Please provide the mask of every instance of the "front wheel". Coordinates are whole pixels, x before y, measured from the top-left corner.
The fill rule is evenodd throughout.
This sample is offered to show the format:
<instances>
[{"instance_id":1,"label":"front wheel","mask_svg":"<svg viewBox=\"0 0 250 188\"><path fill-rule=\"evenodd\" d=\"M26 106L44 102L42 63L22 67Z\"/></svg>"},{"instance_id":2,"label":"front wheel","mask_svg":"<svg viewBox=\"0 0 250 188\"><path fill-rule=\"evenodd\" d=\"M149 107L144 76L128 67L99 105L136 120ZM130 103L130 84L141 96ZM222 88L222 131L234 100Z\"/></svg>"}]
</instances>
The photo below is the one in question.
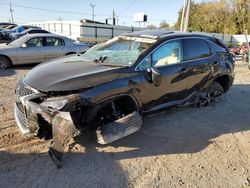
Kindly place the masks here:
<instances>
[{"instance_id":1,"label":"front wheel","mask_svg":"<svg viewBox=\"0 0 250 188\"><path fill-rule=\"evenodd\" d=\"M7 69L11 68L11 63L9 59L5 57L1 56L0 57L0 70L3 69Z\"/></svg>"},{"instance_id":2,"label":"front wheel","mask_svg":"<svg viewBox=\"0 0 250 188\"><path fill-rule=\"evenodd\" d=\"M224 92L224 90L222 86L217 82L213 82L206 92L202 93L200 97L199 96L199 100L197 106L200 107L212 106L212 104L213 104L219 100L221 96Z\"/></svg>"}]
</instances>

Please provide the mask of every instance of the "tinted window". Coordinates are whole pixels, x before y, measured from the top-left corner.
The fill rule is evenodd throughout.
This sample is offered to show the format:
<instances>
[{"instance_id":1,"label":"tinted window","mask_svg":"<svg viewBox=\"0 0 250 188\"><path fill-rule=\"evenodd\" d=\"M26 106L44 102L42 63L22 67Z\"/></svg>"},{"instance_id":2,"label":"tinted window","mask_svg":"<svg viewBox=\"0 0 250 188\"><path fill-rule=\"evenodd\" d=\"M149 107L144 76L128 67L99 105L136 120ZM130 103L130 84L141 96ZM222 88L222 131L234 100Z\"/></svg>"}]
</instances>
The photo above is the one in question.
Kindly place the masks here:
<instances>
[{"instance_id":1,"label":"tinted window","mask_svg":"<svg viewBox=\"0 0 250 188\"><path fill-rule=\"evenodd\" d=\"M28 32L29 34L36 33L38 32L36 30L32 30Z\"/></svg>"},{"instance_id":2,"label":"tinted window","mask_svg":"<svg viewBox=\"0 0 250 188\"><path fill-rule=\"evenodd\" d=\"M193 39L184 39L184 60L191 60L195 59L204 58L210 56L210 51L208 43L205 40L201 39L191 38Z\"/></svg>"},{"instance_id":3,"label":"tinted window","mask_svg":"<svg viewBox=\"0 0 250 188\"><path fill-rule=\"evenodd\" d=\"M35 37L37 38L33 38L29 40L25 43L27 46L28 47L42 47L43 45L43 38L39 37Z\"/></svg>"},{"instance_id":4,"label":"tinted window","mask_svg":"<svg viewBox=\"0 0 250 188\"><path fill-rule=\"evenodd\" d=\"M227 52L226 49L213 43L209 43L210 47L212 53L219 53L217 52L221 53L222 51L222 53Z\"/></svg>"},{"instance_id":5,"label":"tinted window","mask_svg":"<svg viewBox=\"0 0 250 188\"><path fill-rule=\"evenodd\" d=\"M46 46L64 46L65 44L63 40L59 38L49 37L47 38L46 39Z\"/></svg>"},{"instance_id":6,"label":"tinted window","mask_svg":"<svg viewBox=\"0 0 250 188\"><path fill-rule=\"evenodd\" d=\"M151 56L149 56L143 60L144 61L140 63L137 68L139 70L146 70L146 69L151 67Z\"/></svg>"},{"instance_id":7,"label":"tinted window","mask_svg":"<svg viewBox=\"0 0 250 188\"><path fill-rule=\"evenodd\" d=\"M33 34L31 33L49 33L47 31L43 30L32 30L27 33Z\"/></svg>"},{"instance_id":8,"label":"tinted window","mask_svg":"<svg viewBox=\"0 0 250 188\"><path fill-rule=\"evenodd\" d=\"M181 41L179 40L175 40L177 41L171 41L166 43L161 46L154 52L153 53L151 57L152 59L152 66L157 67L178 63L182 61L182 54Z\"/></svg>"}]
</instances>

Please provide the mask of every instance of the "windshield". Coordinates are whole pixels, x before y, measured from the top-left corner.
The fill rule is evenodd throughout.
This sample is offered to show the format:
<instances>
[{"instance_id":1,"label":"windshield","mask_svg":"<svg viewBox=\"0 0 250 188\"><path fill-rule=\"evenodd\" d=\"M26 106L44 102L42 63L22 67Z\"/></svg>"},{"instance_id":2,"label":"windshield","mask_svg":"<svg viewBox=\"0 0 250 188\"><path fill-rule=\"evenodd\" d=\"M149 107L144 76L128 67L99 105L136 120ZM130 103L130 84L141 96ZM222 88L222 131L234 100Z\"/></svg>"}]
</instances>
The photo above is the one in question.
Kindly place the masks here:
<instances>
[{"instance_id":1,"label":"windshield","mask_svg":"<svg viewBox=\"0 0 250 188\"><path fill-rule=\"evenodd\" d=\"M89 49L86 53L82 55L82 58L86 61L92 61L108 65L126 66L130 66L134 64L139 56L141 54L146 50L154 43L156 42L155 40L142 38L129 37L123 36L119 36L121 37L116 37L102 44L95 45L95 46Z\"/></svg>"},{"instance_id":2,"label":"windshield","mask_svg":"<svg viewBox=\"0 0 250 188\"><path fill-rule=\"evenodd\" d=\"M19 38L15 40L10 43L7 44L10 46L20 47L27 39L27 38L20 37L22 38Z\"/></svg>"},{"instance_id":3,"label":"windshield","mask_svg":"<svg viewBox=\"0 0 250 188\"><path fill-rule=\"evenodd\" d=\"M24 30L23 26L17 26L13 28L12 27L11 31L16 32L20 32L24 31Z\"/></svg>"}]
</instances>

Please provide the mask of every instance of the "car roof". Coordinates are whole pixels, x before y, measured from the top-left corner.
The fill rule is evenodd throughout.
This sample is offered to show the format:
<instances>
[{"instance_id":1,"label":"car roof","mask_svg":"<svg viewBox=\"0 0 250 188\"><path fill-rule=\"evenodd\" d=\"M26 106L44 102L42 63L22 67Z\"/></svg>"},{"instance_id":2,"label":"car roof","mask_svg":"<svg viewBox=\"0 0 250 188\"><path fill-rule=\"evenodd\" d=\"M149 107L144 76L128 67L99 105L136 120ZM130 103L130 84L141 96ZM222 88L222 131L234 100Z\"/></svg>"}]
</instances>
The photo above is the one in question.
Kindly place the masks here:
<instances>
[{"instance_id":1,"label":"car roof","mask_svg":"<svg viewBox=\"0 0 250 188\"><path fill-rule=\"evenodd\" d=\"M26 32L36 30L42 30L46 31L44 29L40 28L30 28L26 30L23 30Z\"/></svg>"},{"instance_id":2,"label":"car roof","mask_svg":"<svg viewBox=\"0 0 250 188\"><path fill-rule=\"evenodd\" d=\"M138 37L146 38L157 39L167 38L182 37L196 37L209 38L209 36L200 34L193 33L187 32L183 32L171 30L166 30L159 29L155 30L147 30L137 31L129 33L125 33L120 36Z\"/></svg>"},{"instance_id":3,"label":"car roof","mask_svg":"<svg viewBox=\"0 0 250 188\"><path fill-rule=\"evenodd\" d=\"M35 37L57 37L67 39L69 38L63 36L49 33L36 33L34 34L25 35L24 34L23 39L27 39Z\"/></svg>"}]
</instances>

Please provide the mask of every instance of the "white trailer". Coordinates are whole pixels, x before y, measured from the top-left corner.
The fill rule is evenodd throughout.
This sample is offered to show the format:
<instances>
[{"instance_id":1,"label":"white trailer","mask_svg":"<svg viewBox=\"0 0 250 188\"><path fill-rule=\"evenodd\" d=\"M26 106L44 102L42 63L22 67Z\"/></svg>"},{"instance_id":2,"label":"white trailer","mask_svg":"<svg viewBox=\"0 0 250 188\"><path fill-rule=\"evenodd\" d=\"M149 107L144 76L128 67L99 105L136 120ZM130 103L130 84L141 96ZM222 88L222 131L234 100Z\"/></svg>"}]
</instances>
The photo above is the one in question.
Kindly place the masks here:
<instances>
[{"instance_id":1,"label":"white trailer","mask_svg":"<svg viewBox=\"0 0 250 188\"><path fill-rule=\"evenodd\" d=\"M116 36L123 33L137 31L142 30L143 28L123 26L104 24L105 23L96 22L88 20L81 20L79 21L52 21L40 22L30 23L27 25L33 25L41 27L41 28L56 34L62 35L79 41L91 44L95 44L98 43L103 42Z\"/></svg>"}]
</instances>

